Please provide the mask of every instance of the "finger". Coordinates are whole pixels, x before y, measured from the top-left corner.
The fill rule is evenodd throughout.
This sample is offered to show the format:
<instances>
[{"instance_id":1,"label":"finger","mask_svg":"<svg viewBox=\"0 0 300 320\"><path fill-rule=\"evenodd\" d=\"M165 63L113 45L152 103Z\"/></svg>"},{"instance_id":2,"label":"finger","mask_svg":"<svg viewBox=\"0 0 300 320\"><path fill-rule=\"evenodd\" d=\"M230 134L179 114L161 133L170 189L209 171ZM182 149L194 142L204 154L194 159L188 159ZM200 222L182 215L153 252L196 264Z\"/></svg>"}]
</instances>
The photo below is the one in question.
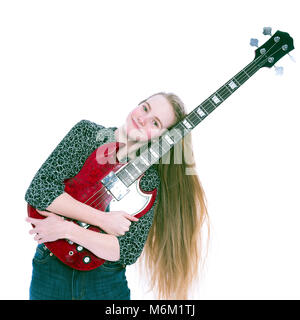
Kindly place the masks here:
<instances>
[{"instance_id":1,"label":"finger","mask_svg":"<svg viewBox=\"0 0 300 320\"><path fill-rule=\"evenodd\" d=\"M130 225L128 226L123 226L121 231L120 229L120 232L123 236L127 231L128 233L129 229Z\"/></svg>"},{"instance_id":2,"label":"finger","mask_svg":"<svg viewBox=\"0 0 300 320\"><path fill-rule=\"evenodd\" d=\"M43 211L36 209L37 212L42 215L48 217L46 216L50 216L54 215L54 213L46 211Z\"/></svg>"},{"instance_id":3,"label":"finger","mask_svg":"<svg viewBox=\"0 0 300 320\"><path fill-rule=\"evenodd\" d=\"M27 217L25 220L30 223L34 224L35 225L41 221L41 219L38 219Z\"/></svg>"},{"instance_id":4,"label":"finger","mask_svg":"<svg viewBox=\"0 0 300 320\"><path fill-rule=\"evenodd\" d=\"M64 220L64 217L52 212L42 211L37 210L38 212L47 217L54 217L59 218L63 220Z\"/></svg>"},{"instance_id":5,"label":"finger","mask_svg":"<svg viewBox=\"0 0 300 320\"><path fill-rule=\"evenodd\" d=\"M36 240L38 243L39 244L46 242L45 241L43 237L39 237L39 238L33 240Z\"/></svg>"},{"instance_id":6,"label":"finger","mask_svg":"<svg viewBox=\"0 0 300 320\"><path fill-rule=\"evenodd\" d=\"M132 221L138 221L139 219L135 217L128 214L126 214L126 218Z\"/></svg>"},{"instance_id":7,"label":"finger","mask_svg":"<svg viewBox=\"0 0 300 320\"><path fill-rule=\"evenodd\" d=\"M38 233L38 232L37 228L33 228L35 229L31 229L29 232L29 234L33 234Z\"/></svg>"},{"instance_id":8,"label":"finger","mask_svg":"<svg viewBox=\"0 0 300 320\"><path fill-rule=\"evenodd\" d=\"M36 234L34 238L34 240L38 240L37 241L41 239L41 236L38 234Z\"/></svg>"}]
</instances>

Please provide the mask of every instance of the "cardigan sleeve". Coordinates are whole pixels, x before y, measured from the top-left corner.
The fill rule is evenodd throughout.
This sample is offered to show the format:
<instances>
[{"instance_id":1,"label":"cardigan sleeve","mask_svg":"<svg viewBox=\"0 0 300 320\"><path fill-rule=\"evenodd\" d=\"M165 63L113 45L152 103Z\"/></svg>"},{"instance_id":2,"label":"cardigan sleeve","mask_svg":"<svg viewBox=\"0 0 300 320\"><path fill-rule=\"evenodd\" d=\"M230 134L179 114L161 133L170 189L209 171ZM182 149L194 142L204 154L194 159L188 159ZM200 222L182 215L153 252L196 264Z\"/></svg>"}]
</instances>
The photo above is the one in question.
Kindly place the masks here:
<instances>
[{"instance_id":1,"label":"cardigan sleeve","mask_svg":"<svg viewBox=\"0 0 300 320\"><path fill-rule=\"evenodd\" d=\"M82 120L75 124L50 155L42 165L33 178L25 195L25 201L34 207L40 210L45 210L53 201L55 199L64 192L64 180L73 176L79 172L88 156L95 148L95 143L97 130L95 128L99 129L105 128L87 120Z\"/></svg>"},{"instance_id":2,"label":"cardigan sleeve","mask_svg":"<svg viewBox=\"0 0 300 320\"><path fill-rule=\"evenodd\" d=\"M145 173L140 182L141 184L141 189L145 191L150 191L157 187L157 195L153 205L148 212L138 219L139 221L131 223L129 230L122 236L118 236L117 238L119 242L120 250L120 258L118 262L125 265L129 265L135 263L141 254L153 221L154 215L154 211L158 201L160 189L160 181L158 173L154 166L151 166Z\"/></svg>"}]
</instances>

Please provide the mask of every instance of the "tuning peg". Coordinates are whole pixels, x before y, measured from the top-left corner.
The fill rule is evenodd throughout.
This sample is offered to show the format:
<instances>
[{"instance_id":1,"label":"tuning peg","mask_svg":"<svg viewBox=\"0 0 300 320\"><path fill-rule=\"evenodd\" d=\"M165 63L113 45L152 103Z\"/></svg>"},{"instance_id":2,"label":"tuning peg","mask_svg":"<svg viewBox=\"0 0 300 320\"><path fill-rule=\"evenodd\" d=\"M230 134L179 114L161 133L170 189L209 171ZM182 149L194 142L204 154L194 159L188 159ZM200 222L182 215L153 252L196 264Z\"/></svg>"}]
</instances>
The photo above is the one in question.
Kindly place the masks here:
<instances>
[{"instance_id":1,"label":"tuning peg","mask_svg":"<svg viewBox=\"0 0 300 320\"><path fill-rule=\"evenodd\" d=\"M283 73L284 68L282 67L278 67L274 65L275 70L276 74L276 75L280 76L284 74Z\"/></svg>"},{"instance_id":2,"label":"tuning peg","mask_svg":"<svg viewBox=\"0 0 300 320\"><path fill-rule=\"evenodd\" d=\"M290 58L293 62L296 62L295 58L291 55L290 54L289 52L288 54Z\"/></svg>"},{"instance_id":3,"label":"tuning peg","mask_svg":"<svg viewBox=\"0 0 300 320\"><path fill-rule=\"evenodd\" d=\"M272 35L271 30L272 32L272 28L270 27L264 27L263 30L263 34L266 35Z\"/></svg>"},{"instance_id":4,"label":"tuning peg","mask_svg":"<svg viewBox=\"0 0 300 320\"><path fill-rule=\"evenodd\" d=\"M253 46L258 47L258 39L251 38L250 41L250 45Z\"/></svg>"}]
</instances>

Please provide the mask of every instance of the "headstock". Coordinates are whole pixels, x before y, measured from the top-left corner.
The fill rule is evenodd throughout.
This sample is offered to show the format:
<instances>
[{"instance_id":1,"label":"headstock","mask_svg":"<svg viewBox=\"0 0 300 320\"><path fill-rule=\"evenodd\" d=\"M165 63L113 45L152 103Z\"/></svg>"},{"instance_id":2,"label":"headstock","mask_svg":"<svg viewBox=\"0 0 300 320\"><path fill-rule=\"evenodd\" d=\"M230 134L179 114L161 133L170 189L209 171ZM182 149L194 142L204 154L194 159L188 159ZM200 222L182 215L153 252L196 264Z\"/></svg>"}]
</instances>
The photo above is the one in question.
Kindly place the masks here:
<instances>
[{"instance_id":1,"label":"headstock","mask_svg":"<svg viewBox=\"0 0 300 320\"><path fill-rule=\"evenodd\" d=\"M277 31L272 37L261 46L255 50L255 59L260 67L271 67L279 60L284 56L294 49L293 40L288 33ZM269 32L264 34L270 34Z\"/></svg>"}]
</instances>

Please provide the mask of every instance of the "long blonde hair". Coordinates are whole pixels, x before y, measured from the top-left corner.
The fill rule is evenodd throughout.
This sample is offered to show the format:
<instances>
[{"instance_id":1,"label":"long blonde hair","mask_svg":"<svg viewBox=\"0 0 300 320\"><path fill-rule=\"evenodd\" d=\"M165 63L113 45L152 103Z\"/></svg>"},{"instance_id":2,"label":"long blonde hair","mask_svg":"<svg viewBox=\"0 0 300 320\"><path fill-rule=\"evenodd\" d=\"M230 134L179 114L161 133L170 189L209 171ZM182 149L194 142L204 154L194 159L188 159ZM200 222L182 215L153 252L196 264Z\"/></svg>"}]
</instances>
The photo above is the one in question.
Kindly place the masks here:
<instances>
[{"instance_id":1,"label":"long blonde hair","mask_svg":"<svg viewBox=\"0 0 300 320\"><path fill-rule=\"evenodd\" d=\"M196 171L192 143L191 133L189 133L174 147L165 156L161 158L156 166L161 180L160 191L155 209L153 224L149 232L142 254L138 260L139 271L148 276L150 289L157 293L158 299L188 299L188 294L193 285L199 280L199 267L203 267L209 240L209 220L205 195L204 191ZM173 128L177 122L183 119L187 114L184 104L178 96L172 93L159 92L154 95L163 95L169 102L173 108L177 121L169 130ZM207 227L205 251L203 244L203 231L204 221ZM177 163L178 155L181 161Z\"/></svg>"}]
</instances>

